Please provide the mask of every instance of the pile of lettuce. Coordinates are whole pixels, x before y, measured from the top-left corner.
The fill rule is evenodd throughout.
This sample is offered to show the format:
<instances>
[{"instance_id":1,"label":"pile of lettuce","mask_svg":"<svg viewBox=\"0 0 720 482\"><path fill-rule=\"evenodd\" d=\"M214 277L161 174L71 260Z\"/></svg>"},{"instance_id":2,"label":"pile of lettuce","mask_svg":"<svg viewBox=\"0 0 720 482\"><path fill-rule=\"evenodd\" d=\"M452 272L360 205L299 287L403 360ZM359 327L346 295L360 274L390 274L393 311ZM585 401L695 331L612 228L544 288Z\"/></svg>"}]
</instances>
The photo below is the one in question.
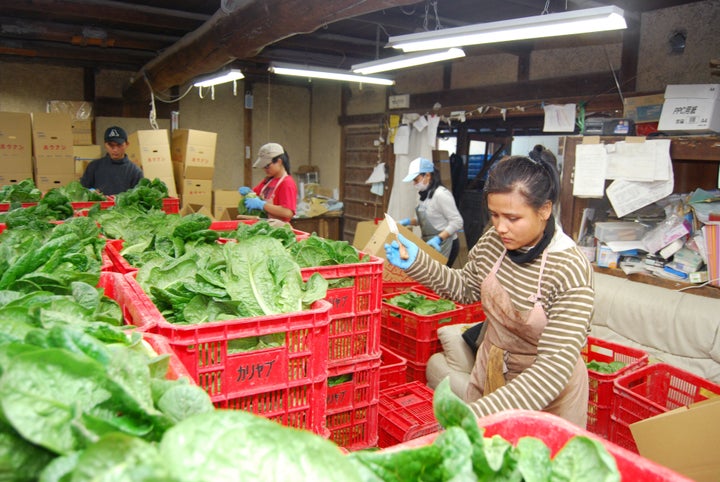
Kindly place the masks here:
<instances>
[{"instance_id":1,"label":"pile of lettuce","mask_svg":"<svg viewBox=\"0 0 720 482\"><path fill-rule=\"evenodd\" d=\"M384 300L387 303L416 313L425 316L454 310L458 308L452 301L445 299L431 299L421 294L412 292L406 292Z\"/></svg>"},{"instance_id":2,"label":"pile of lettuce","mask_svg":"<svg viewBox=\"0 0 720 482\"><path fill-rule=\"evenodd\" d=\"M0 203L9 203L12 205L20 205L23 203L34 203L39 201L42 197L42 193L36 186L33 180L29 178L14 184L10 184L0 187Z\"/></svg>"}]
</instances>

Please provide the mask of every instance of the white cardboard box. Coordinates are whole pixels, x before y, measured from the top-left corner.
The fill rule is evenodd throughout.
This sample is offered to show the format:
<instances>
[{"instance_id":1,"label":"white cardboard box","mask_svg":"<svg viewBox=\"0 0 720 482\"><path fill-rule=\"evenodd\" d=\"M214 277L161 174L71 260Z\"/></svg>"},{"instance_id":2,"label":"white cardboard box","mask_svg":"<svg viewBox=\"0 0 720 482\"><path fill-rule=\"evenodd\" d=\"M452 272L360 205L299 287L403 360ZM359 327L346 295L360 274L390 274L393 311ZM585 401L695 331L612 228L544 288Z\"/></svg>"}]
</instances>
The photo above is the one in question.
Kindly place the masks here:
<instances>
[{"instance_id":1,"label":"white cardboard box","mask_svg":"<svg viewBox=\"0 0 720 482\"><path fill-rule=\"evenodd\" d=\"M707 134L720 132L720 84L685 84L681 85L667 85L665 93L665 99L658 127L658 131L675 134Z\"/></svg>"}]
</instances>

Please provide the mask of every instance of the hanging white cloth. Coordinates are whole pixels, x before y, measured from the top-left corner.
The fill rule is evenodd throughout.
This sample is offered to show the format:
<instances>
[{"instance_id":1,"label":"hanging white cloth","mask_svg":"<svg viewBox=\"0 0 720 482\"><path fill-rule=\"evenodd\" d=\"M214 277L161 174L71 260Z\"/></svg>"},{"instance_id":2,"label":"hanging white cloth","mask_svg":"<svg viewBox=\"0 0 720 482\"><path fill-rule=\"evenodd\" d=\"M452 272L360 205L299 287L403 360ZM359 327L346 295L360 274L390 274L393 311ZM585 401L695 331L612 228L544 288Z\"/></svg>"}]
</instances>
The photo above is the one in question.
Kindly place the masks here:
<instances>
[{"instance_id":1,"label":"hanging white cloth","mask_svg":"<svg viewBox=\"0 0 720 482\"><path fill-rule=\"evenodd\" d=\"M407 151L404 153L395 152L395 166L393 178L393 187L391 191L388 206L388 213L396 219L410 218L415 217L415 208L418 199L418 195L412 184L401 182L406 175L411 161L418 157L423 157L428 159L432 159L432 151L434 147L429 145L427 140L429 135L427 126L421 133L414 129L410 129L408 125L400 126L407 128L408 134ZM437 128L437 123L432 131L433 139L436 134ZM413 121L418 120L415 117Z\"/></svg>"},{"instance_id":2,"label":"hanging white cloth","mask_svg":"<svg viewBox=\"0 0 720 482\"><path fill-rule=\"evenodd\" d=\"M376 165L368 179L364 182L367 184L371 184L370 191L374 194L381 196L384 194L384 183L386 179L385 163L381 162Z\"/></svg>"}]
</instances>

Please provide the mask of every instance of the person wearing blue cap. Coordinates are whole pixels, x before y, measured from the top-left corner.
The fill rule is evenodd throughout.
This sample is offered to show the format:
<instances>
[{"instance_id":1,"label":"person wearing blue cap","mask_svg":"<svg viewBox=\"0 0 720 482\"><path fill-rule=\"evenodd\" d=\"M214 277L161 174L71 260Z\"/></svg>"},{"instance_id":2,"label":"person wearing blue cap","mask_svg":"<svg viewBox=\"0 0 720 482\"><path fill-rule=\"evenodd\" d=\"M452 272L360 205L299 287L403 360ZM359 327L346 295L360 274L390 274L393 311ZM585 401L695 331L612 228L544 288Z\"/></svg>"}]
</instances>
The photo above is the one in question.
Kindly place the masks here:
<instances>
[{"instance_id":1,"label":"person wearing blue cap","mask_svg":"<svg viewBox=\"0 0 720 482\"><path fill-rule=\"evenodd\" d=\"M459 241L456 233L463 228L463 219L456 206L452 193L442 185L440 174L431 161L424 158L417 158L410 163L408 173L402 182L412 182L414 187L418 190L419 200L416 210L416 216L412 218L406 218L399 221L400 225L409 226L418 225L421 231L422 239L442 254L447 258L447 266L452 266L459 252Z\"/></svg>"},{"instance_id":2,"label":"person wearing blue cap","mask_svg":"<svg viewBox=\"0 0 720 482\"><path fill-rule=\"evenodd\" d=\"M94 160L88 164L80 180L81 185L89 189L94 189L106 195L115 195L135 187L140 180L144 177L143 172L139 167L129 160L126 154L126 150L129 144L126 132L123 128L116 126L107 127L104 135L105 147L107 152L104 157Z\"/></svg>"}]
</instances>

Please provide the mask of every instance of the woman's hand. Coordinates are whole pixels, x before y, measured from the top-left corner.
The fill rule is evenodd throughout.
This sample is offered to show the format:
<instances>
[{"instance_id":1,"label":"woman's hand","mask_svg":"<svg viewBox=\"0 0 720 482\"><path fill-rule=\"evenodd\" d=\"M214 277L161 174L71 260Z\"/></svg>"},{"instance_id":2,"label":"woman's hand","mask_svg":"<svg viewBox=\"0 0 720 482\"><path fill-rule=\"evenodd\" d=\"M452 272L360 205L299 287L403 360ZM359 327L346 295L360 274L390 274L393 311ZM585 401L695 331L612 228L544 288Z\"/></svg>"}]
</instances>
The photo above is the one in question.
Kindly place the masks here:
<instances>
[{"instance_id":1,"label":"woman's hand","mask_svg":"<svg viewBox=\"0 0 720 482\"><path fill-rule=\"evenodd\" d=\"M252 192L252 189L246 186L241 186L243 187L239 187L238 190L239 194L244 196Z\"/></svg>"},{"instance_id":2,"label":"woman's hand","mask_svg":"<svg viewBox=\"0 0 720 482\"><path fill-rule=\"evenodd\" d=\"M255 209L259 210L263 210L266 203L266 201L261 199L258 197L247 197L244 201L246 209L251 210Z\"/></svg>"},{"instance_id":3,"label":"woman's hand","mask_svg":"<svg viewBox=\"0 0 720 482\"><path fill-rule=\"evenodd\" d=\"M416 258L419 250L418 246L401 235L397 233L397 240L393 240L390 244L385 244L384 246L386 254L386 259L393 265L403 269L407 269L412 265ZM408 255L408 259L402 259L400 255L400 243L402 243L406 248Z\"/></svg>"},{"instance_id":4,"label":"woman's hand","mask_svg":"<svg viewBox=\"0 0 720 482\"><path fill-rule=\"evenodd\" d=\"M442 239L438 236L436 235L427 242L428 245L432 247L438 251L441 251L441 247Z\"/></svg>"}]
</instances>

